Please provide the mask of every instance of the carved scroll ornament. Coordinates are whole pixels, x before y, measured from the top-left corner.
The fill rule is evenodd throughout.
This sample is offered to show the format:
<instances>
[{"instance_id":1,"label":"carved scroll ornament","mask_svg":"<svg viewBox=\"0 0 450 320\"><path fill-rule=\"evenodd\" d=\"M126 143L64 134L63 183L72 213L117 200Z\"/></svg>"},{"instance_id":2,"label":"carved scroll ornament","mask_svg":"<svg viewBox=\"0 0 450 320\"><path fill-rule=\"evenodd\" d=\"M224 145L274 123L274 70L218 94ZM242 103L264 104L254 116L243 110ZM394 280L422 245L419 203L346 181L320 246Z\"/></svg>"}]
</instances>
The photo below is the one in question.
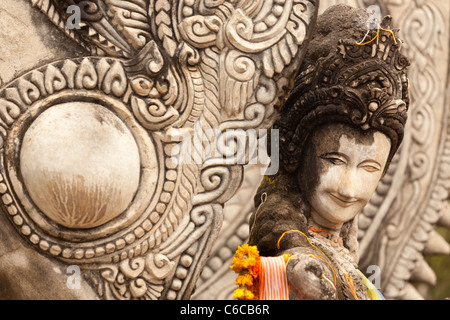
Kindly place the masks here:
<instances>
[{"instance_id":1,"label":"carved scroll ornament","mask_svg":"<svg viewBox=\"0 0 450 320\"><path fill-rule=\"evenodd\" d=\"M380 278L379 287L387 299L422 299L427 297L425 292L417 289L436 285L437 277L425 260L427 256L450 254L450 246L436 231L437 226L450 228L450 212L448 204L449 185L448 180L449 128L448 85L447 81L449 40L447 31L449 23L448 4L438 1L379 0L375 1L357 0L322 0L319 12L325 11L329 6L340 3L367 9L372 5L377 5L382 15L393 15L393 25L400 27L400 35L407 45L401 49L411 62L409 74L410 84L410 114L402 145L391 163L390 168L380 183L372 199L359 216L359 229L358 238L361 270L368 271L367 276L374 275L373 270L378 269ZM262 177L257 178L259 167L249 167L245 168L256 178L247 177L241 191L225 205L225 221L229 221L226 228L222 230L216 246L201 278L194 298L230 298L235 287L235 275L229 268L235 249L247 241L249 228L248 218L255 209L249 206L246 200L254 195ZM238 216L235 212L247 212L247 217Z\"/></svg>"},{"instance_id":2,"label":"carved scroll ornament","mask_svg":"<svg viewBox=\"0 0 450 320\"><path fill-rule=\"evenodd\" d=\"M189 161L175 161L180 142L180 132L190 138L213 129L221 134L230 129L269 128L290 86L290 79L300 64L317 12L317 3L311 0L286 0L271 2L257 0L221 1L199 0L170 1L120 0L74 1L30 0L30 4L42 12L67 35L88 51L87 56L57 61L37 67L1 87L0 94L1 202L3 210L20 236L33 248L50 260L78 266L99 297L107 299L186 299L190 296L222 223L223 205L238 189L242 180L242 164L235 160L225 163L219 158L196 160L199 145L192 145ZM81 10L81 29L67 29L68 5L77 5ZM110 159L101 164L96 157Z\"/></svg>"}]
</instances>

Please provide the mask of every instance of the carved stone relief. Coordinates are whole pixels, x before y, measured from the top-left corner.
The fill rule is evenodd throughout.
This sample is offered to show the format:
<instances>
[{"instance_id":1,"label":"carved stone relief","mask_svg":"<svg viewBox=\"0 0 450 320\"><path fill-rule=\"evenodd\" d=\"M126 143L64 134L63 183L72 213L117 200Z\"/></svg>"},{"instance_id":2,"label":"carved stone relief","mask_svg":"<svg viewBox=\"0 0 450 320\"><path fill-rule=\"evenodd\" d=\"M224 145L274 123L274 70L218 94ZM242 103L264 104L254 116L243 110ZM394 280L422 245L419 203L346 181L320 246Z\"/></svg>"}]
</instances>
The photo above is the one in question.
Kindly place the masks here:
<instances>
[{"instance_id":1,"label":"carved stone relief","mask_svg":"<svg viewBox=\"0 0 450 320\"><path fill-rule=\"evenodd\" d=\"M433 285L437 279L424 260L423 255L450 254L450 246L434 230L438 223L447 219L450 212L445 208L449 195L448 162L449 112L447 88L449 43L448 28L450 17L450 8L447 3L435 1L385 1L391 14L398 17L396 22L402 30L402 35L406 43L405 54L413 61L409 74L411 85L411 113L408 133L397 163L397 169L392 174L392 181L386 180L385 186L379 190L379 197L385 200L377 205L377 198L373 199L373 207L367 207L365 211L365 231L361 235L361 252L365 253L361 262L366 266L376 263L380 268L383 275L381 282L387 296L394 299L418 299L422 297L409 281ZM374 217L373 208L378 208Z\"/></svg>"},{"instance_id":2,"label":"carved stone relief","mask_svg":"<svg viewBox=\"0 0 450 320\"><path fill-rule=\"evenodd\" d=\"M423 298L412 282L434 285L437 279L434 273L425 261L423 256L449 254L450 247L442 237L435 232L436 225L450 228L449 219L450 213L447 201L450 188L448 181L448 144L450 123L448 101L448 55L449 45L448 26L450 19L450 9L447 4L436 1L362 1L358 0L336 1L322 0L320 5L319 12L336 3L343 3L364 8L370 5L378 5L382 14L392 14L394 25L399 27L400 35L405 42L404 53L412 61L409 73L411 98L409 122L405 131L405 139L387 174L359 219L360 264L363 272L372 266L379 267L381 278L381 290L388 299L419 299ZM245 168L254 172L254 181L248 183L225 207L225 219L242 221L222 230L217 243L222 243L231 251L236 250L235 243L241 238L242 244L247 242L248 232L248 217L254 208L247 209L247 203L253 196L262 179L262 175L258 175L258 168ZM230 298L235 285L235 275L229 268L232 258L223 247L217 248L207 264L194 297L200 299L214 298L220 291L220 298L224 297L224 292L228 292ZM243 203L239 207L239 199L243 199ZM226 238L235 240L226 242Z\"/></svg>"},{"instance_id":3,"label":"carved stone relief","mask_svg":"<svg viewBox=\"0 0 450 320\"><path fill-rule=\"evenodd\" d=\"M250 1L188 1L103 0L81 1L32 0L19 2L1 1L1 14L17 14L32 7L35 24L52 22L72 42L72 49L45 47L45 61L31 59L4 74L0 92L0 186L2 214L1 259L5 265L10 255L29 256L59 272L52 287L45 286L24 266L22 283L33 282L49 298L76 298L77 293L67 290L62 274L70 266L80 267L85 290L80 298L125 299L189 299L223 222L223 204L235 194L244 178L243 165L236 156L235 140L226 136L227 131L265 129L270 127L291 85L291 79L299 66L317 14L317 6L314 0ZM33 292L22 290L5 289L1 292L5 298L33 298ZM69 5L79 7L81 14L79 28L69 28L67 22L71 18ZM204 137L212 131L222 153L207 153L211 143ZM14 278L13 265L0 270L4 284ZM8 39L6 32L2 39L10 48L21 45L21 39ZM9 28L13 28L19 19L13 16ZM39 45L35 28L33 41Z\"/></svg>"},{"instance_id":4,"label":"carved stone relief","mask_svg":"<svg viewBox=\"0 0 450 320\"><path fill-rule=\"evenodd\" d=\"M61 297L77 296L79 291L66 289L65 274L68 265L80 266L90 280L82 283L84 297L186 299L197 285L193 298L208 299L232 297L235 275L229 268L234 250L248 239L248 216L254 209L250 200L262 178L260 166L220 166L212 163L177 166L162 159L173 155L169 145L174 141L168 128L190 128L192 133L197 119L207 128L267 128L272 124L275 108L281 104L278 97L273 96L274 84L283 87L300 62L306 33L314 15L312 6L303 14L293 10L313 1L279 1L277 6L265 1L213 2L186 1L178 3L166 1L67 1L59 8L61 1L39 0L3 0L0 4L0 67L2 159L2 224L0 272L2 277L24 282L26 277L37 279L39 275L24 267L22 251L44 270L59 269L52 286L61 286ZM406 137L390 171L360 219L360 256L364 266L376 265L381 267L382 292L390 299L421 298L410 280L433 284L436 278L422 256L449 253L449 246L434 230L437 224L450 227L448 199L449 125L447 81L449 40L448 36L449 4L438 0L426 1L389 0L372 2L359 0L333 1L321 0L320 11L337 2L363 7L376 3L384 14L392 14L406 44L405 52L412 62L409 74L411 82L411 114ZM125 128L121 139L133 139L139 154L139 184L127 181L135 192L126 212L112 213L95 222L63 222L61 214L43 214L45 206L29 189L35 188L22 167L29 155L21 142L29 130L39 130L39 124L65 114L68 101L78 105L92 116L100 110L110 131L115 123ZM65 6L77 4L84 9L80 29L67 30ZM276 43L268 43L263 36L283 30ZM73 125L81 145L83 129L67 119L67 126ZM236 68L218 68L226 61L235 61ZM57 205L63 194L60 190L51 205ZM28 296L25 287L16 293L16 297ZM43 147L39 142L30 141L29 146ZM127 164L118 159L115 164L120 168ZM216 83L227 84L221 93ZM117 172L113 163L109 163L110 172ZM191 178L196 171L202 179ZM205 259L212 247L212 258ZM15 276L5 270L16 269ZM121 141L112 141L118 149ZM220 207L230 197L223 211ZM240 192L231 198L240 185Z\"/></svg>"}]
</instances>

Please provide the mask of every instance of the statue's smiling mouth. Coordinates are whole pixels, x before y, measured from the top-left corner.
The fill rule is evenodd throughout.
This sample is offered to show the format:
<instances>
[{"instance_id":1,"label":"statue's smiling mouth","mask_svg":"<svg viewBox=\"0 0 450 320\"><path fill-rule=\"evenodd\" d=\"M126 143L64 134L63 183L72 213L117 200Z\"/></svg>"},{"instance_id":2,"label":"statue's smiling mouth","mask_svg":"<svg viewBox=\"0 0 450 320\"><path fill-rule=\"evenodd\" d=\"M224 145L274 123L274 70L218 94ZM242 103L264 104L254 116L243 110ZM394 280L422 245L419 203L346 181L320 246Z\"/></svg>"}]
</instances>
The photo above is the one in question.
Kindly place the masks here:
<instances>
[{"instance_id":1,"label":"statue's smiling mouth","mask_svg":"<svg viewBox=\"0 0 450 320\"><path fill-rule=\"evenodd\" d=\"M329 193L329 194L334 201L339 205L343 207L348 207L358 202L358 199L354 198L347 198L337 195L338 194Z\"/></svg>"}]
</instances>

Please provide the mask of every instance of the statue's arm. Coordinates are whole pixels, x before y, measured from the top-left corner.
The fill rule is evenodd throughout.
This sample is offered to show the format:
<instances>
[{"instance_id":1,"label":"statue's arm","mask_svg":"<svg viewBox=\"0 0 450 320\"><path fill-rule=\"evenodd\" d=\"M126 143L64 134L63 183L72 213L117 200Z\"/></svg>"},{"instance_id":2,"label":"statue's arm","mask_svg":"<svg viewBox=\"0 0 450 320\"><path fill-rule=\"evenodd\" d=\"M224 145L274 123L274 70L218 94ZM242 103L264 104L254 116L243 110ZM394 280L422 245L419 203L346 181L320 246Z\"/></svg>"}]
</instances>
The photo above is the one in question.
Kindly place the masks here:
<instances>
[{"instance_id":1,"label":"statue's arm","mask_svg":"<svg viewBox=\"0 0 450 320\"><path fill-rule=\"evenodd\" d=\"M290 289L290 299L311 300L332 300L337 299L337 294L334 283L334 275L330 266L325 260L314 254L310 253L308 249L298 247L287 250L285 253L289 253L291 257L288 261L286 271L287 278Z\"/></svg>"}]
</instances>

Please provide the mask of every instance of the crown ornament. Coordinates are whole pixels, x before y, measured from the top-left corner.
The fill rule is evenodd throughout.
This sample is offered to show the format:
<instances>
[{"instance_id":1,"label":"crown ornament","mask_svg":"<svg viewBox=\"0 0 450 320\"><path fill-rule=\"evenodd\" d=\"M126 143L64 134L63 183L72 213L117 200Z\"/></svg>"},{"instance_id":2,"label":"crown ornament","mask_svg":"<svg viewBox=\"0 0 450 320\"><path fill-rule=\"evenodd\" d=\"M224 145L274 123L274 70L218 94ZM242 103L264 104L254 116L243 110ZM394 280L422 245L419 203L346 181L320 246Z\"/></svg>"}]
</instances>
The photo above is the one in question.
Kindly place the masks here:
<instances>
[{"instance_id":1,"label":"crown ornament","mask_svg":"<svg viewBox=\"0 0 450 320\"><path fill-rule=\"evenodd\" d=\"M334 48L328 54L313 61L316 54L313 39L305 61L295 79L294 89L292 90L274 127L280 130L280 157L288 171L295 171L298 167L302 147L313 129L322 124L334 122L344 122L365 130L373 129L385 133L391 140L391 150L388 161L393 157L403 138L409 103L409 83L406 70L411 62L400 52L403 42L396 36L398 29L390 30L391 16L386 16L378 28L367 31L362 41L358 41L352 38L342 38L336 41ZM317 51L324 49L319 44ZM367 38L372 40L364 42Z\"/></svg>"}]
</instances>

